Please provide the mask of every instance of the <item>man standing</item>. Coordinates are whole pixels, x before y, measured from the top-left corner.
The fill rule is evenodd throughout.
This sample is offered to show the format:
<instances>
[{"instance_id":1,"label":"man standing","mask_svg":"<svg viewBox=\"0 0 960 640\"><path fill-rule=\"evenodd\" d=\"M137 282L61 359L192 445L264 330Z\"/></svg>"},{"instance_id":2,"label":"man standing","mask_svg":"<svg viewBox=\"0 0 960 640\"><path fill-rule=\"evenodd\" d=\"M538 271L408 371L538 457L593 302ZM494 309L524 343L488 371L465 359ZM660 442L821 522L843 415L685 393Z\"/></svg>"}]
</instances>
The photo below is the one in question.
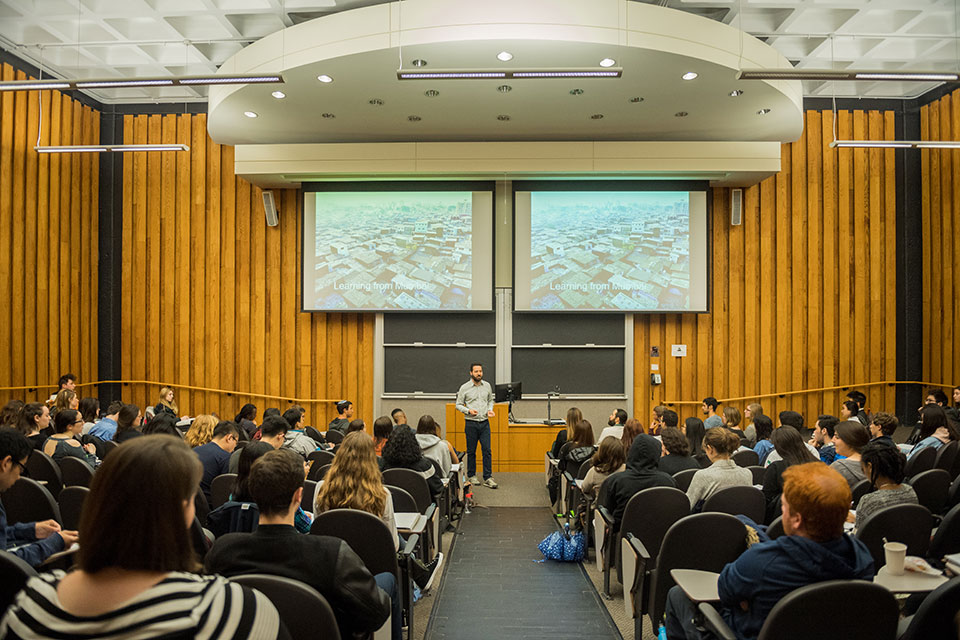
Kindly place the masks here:
<instances>
[{"instance_id":1,"label":"man standing","mask_svg":"<svg viewBox=\"0 0 960 640\"><path fill-rule=\"evenodd\" d=\"M704 420L704 425L705 429L723 426L722 418L715 412L719 404L717 399L713 397L706 397L702 403L702 413L707 416Z\"/></svg>"},{"instance_id":2,"label":"man standing","mask_svg":"<svg viewBox=\"0 0 960 640\"><path fill-rule=\"evenodd\" d=\"M482 380L483 372L481 363L472 363L470 369L470 380L462 385L457 393L456 408L465 415L465 432L467 448L467 471L470 482L476 485L481 483L476 474L476 444L480 442L483 466L484 486L495 490L498 486L492 476L491 432L488 418L494 416L494 395L490 384Z\"/></svg>"},{"instance_id":3,"label":"man standing","mask_svg":"<svg viewBox=\"0 0 960 640\"><path fill-rule=\"evenodd\" d=\"M353 403L348 400L342 400L337 403L336 408L338 416L329 423L328 430L335 430L340 432L345 435L350 422L353 419L354 411Z\"/></svg>"}]
</instances>

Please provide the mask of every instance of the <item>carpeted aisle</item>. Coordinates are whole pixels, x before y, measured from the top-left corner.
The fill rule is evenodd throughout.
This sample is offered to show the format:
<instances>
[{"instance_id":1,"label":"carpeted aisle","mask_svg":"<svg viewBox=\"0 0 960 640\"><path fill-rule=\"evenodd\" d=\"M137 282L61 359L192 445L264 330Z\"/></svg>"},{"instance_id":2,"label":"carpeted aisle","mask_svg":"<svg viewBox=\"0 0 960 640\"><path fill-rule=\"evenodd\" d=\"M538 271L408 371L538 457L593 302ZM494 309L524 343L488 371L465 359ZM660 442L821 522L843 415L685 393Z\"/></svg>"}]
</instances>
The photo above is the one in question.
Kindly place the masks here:
<instances>
[{"instance_id":1,"label":"carpeted aisle","mask_svg":"<svg viewBox=\"0 0 960 640\"><path fill-rule=\"evenodd\" d=\"M619 640L621 636L580 565L575 563L533 562L542 558L536 544L557 527L548 507L478 507L465 516L448 558L425 634L427 640L494 638L514 638L556 640L560 638Z\"/></svg>"}]
</instances>

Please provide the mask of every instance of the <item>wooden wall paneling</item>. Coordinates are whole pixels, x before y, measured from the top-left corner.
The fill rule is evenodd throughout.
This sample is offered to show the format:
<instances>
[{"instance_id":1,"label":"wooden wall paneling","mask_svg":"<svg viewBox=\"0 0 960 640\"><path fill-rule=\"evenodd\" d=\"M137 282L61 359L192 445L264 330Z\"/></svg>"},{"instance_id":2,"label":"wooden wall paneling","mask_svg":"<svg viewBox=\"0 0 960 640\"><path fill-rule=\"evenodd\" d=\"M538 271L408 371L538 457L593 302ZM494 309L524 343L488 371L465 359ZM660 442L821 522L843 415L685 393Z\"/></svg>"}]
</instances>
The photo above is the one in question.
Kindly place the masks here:
<instances>
[{"instance_id":1,"label":"wooden wall paneling","mask_svg":"<svg viewBox=\"0 0 960 640\"><path fill-rule=\"evenodd\" d=\"M0 299L12 300L12 276L13 260L2 259L2 256L12 256L13 239L12 171L4 170L0 172ZM13 163L14 105L14 95L10 92L1 92L0 97L0 167L11 167ZM0 305L0 353L11 354L14 340L12 328L12 305ZM13 367L0 367L0 384L9 385L14 384ZM14 73L11 65L1 64L0 75L4 81L14 80Z\"/></svg>"},{"instance_id":2,"label":"wooden wall paneling","mask_svg":"<svg viewBox=\"0 0 960 640\"><path fill-rule=\"evenodd\" d=\"M175 153L175 195L169 206L175 211L175 258L171 275L175 278L175 296L174 343L168 347L174 360L174 381L192 381L190 349L191 339L191 327L193 270L191 261L192 233L191 199L192 171L192 159L190 153ZM192 144L192 116L185 114L176 117L176 143L188 145ZM178 405L183 413L194 413L189 408L190 394L184 390L178 390Z\"/></svg>"},{"instance_id":3,"label":"wooden wall paneling","mask_svg":"<svg viewBox=\"0 0 960 640\"><path fill-rule=\"evenodd\" d=\"M71 158L70 207L69 216L66 220L68 227L64 235L65 245L61 245L61 260L60 267L68 286L68 308L79 309L80 279L80 261L79 256L81 204L82 167L84 154L73 153ZM66 349L66 358L61 360L67 370L78 374L80 335L78 324L87 320L79 320L75 323L71 323L66 332L67 339L61 343ZM84 117L84 106L75 100L72 104L74 126L72 143L77 145L82 144L87 129Z\"/></svg>"},{"instance_id":4,"label":"wooden wall paneling","mask_svg":"<svg viewBox=\"0 0 960 640\"><path fill-rule=\"evenodd\" d=\"M179 231L176 225L177 217L177 172L178 152L165 152L160 154L160 174L162 198L158 198L160 232L157 245L158 253L162 258L160 266L160 279L156 293L160 301L158 315L160 322L158 347L159 359L157 373L159 380L176 381L176 352L172 349L161 348L165 345L173 344L176 338L177 294L177 275L175 270L177 266L176 237ZM177 139L177 115L169 114L161 117L160 128L160 142L167 144L175 144ZM179 407L180 399L175 397Z\"/></svg>"},{"instance_id":5,"label":"wooden wall paneling","mask_svg":"<svg viewBox=\"0 0 960 640\"><path fill-rule=\"evenodd\" d=\"M218 356L221 389L247 389L246 384L238 384L233 360L236 342L236 300L237 290L236 267L236 229L237 225L236 178L233 171L234 161L234 148L230 146L220 146L220 174L219 178L220 194L220 242L219 246L221 295L220 303L219 352ZM225 406L221 403L221 415L233 417L245 402L245 398L227 398L237 406Z\"/></svg>"},{"instance_id":6,"label":"wooden wall paneling","mask_svg":"<svg viewBox=\"0 0 960 640\"><path fill-rule=\"evenodd\" d=\"M250 355L252 360L251 373L251 391L264 393L266 388L267 345L266 336L266 321L267 317L266 300L266 269L267 253L265 242L266 227L262 215L255 215L251 210L251 243L250 247L251 265L251 277L249 285L251 293ZM260 193L259 189L252 189L254 202L257 202ZM270 403L266 406L279 406L279 403ZM250 207L261 212L263 207Z\"/></svg>"},{"instance_id":7,"label":"wooden wall paneling","mask_svg":"<svg viewBox=\"0 0 960 640\"><path fill-rule=\"evenodd\" d=\"M821 296L825 277L821 244L823 235L822 216L823 195L822 190L823 143L821 129L822 122L821 113L816 111L808 111L805 130L807 167L805 171L806 181L807 238L806 255L806 268L807 296L805 302L807 339L804 357L804 383L807 388L823 387L822 351L823 335ZM814 393L808 395L803 413L806 419L805 423L810 427L823 406L823 393Z\"/></svg>"},{"instance_id":8,"label":"wooden wall paneling","mask_svg":"<svg viewBox=\"0 0 960 640\"><path fill-rule=\"evenodd\" d=\"M942 292L942 329L940 346L942 369L940 380L951 380L955 379L955 363L952 358L955 327L952 321L955 293L953 276L957 238L953 221L957 215L953 207L953 182L954 174L957 169L954 165L955 151L946 150L941 152L941 180L940 184L941 204L941 252L943 268L937 281ZM940 140L954 140L958 132L952 128L952 96L948 94L939 99L940 123Z\"/></svg>"},{"instance_id":9,"label":"wooden wall paneling","mask_svg":"<svg viewBox=\"0 0 960 640\"><path fill-rule=\"evenodd\" d=\"M809 133L809 127L805 127L799 139L791 145L790 215L791 223L790 252L790 295L793 302L789 305L790 313L790 324L793 337L793 356L787 365L790 372L790 389L808 389L806 380L807 336L806 332L807 272L806 266L807 248L806 236L808 223L806 201L807 176L806 171L806 138ZM808 415L803 406L803 398L790 398L786 403L790 408Z\"/></svg>"},{"instance_id":10,"label":"wooden wall paneling","mask_svg":"<svg viewBox=\"0 0 960 640\"><path fill-rule=\"evenodd\" d=\"M299 271L298 258L299 254L296 250L297 230L296 226L297 210L297 194L295 190L286 189L281 191L279 218L283 221L278 228L280 239L281 273L289 275L282 278L281 299L281 307L284 311L280 317L281 343L281 352L289 357L280 358L280 387L292 391L296 388L297 359L293 356L298 353L296 329L299 312L296 292L298 279L293 275Z\"/></svg>"},{"instance_id":11,"label":"wooden wall paneling","mask_svg":"<svg viewBox=\"0 0 960 640\"><path fill-rule=\"evenodd\" d=\"M137 279L133 272L132 251L126 248L133 247L134 196L135 153L125 152L123 158L122 192L123 196L122 209L122 233L121 270L120 339L121 351L120 355L121 369L124 378L133 373L133 318L134 298L133 289ZM132 144L134 140L134 117L126 114L123 118L123 144ZM123 393L128 393L124 388Z\"/></svg>"},{"instance_id":12,"label":"wooden wall paneling","mask_svg":"<svg viewBox=\"0 0 960 640\"><path fill-rule=\"evenodd\" d=\"M52 369L53 364L49 355L49 316L51 312L49 301L51 266L42 247L46 246L49 236L50 186L50 154L38 154L36 189L37 196L36 207L36 239L32 245L36 264L36 277L34 302L35 314L36 376L37 381L49 381L59 376ZM49 145L52 121L51 114L51 91L45 91L40 94L41 105L40 132L39 143L44 146Z\"/></svg>"},{"instance_id":13,"label":"wooden wall paneling","mask_svg":"<svg viewBox=\"0 0 960 640\"><path fill-rule=\"evenodd\" d=\"M205 213L206 224L204 253L205 257L205 276L207 285L204 308L206 316L204 338L205 345L204 356L207 360L204 365L205 377L205 386L209 388L222 388L220 377L220 298L222 294L220 275L220 253L221 249L220 228L220 174L221 147L210 139L204 131L204 138L207 147ZM204 404L205 410L216 410L220 396L208 392ZM207 116L202 116L205 122Z\"/></svg>"},{"instance_id":14,"label":"wooden wall paneling","mask_svg":"<svg viewBox=\"0 0 960 640\"><path fill-rule=\"evenodd\" d=\"M838 317L838 379L841 383L845 381L852 381L854 376L852 342L854 318L850 301L853 288L852 249L849 241L839 241L852 237L852 181L853 149L838 149L838 208L837 227L838 249L838 285L836 305ZM849 111L839 111L838 116L838 132L841 139L849 139L852 134L852 117ZM835 405L828 408L833 415L839 415L839 395Z\"/></svg>"},{"instance_id":15,"label":"wooden wall paneling","mask_svg":"<svg viewBox=\"0 0 960 640\"><path fill-rule=\"evenodd\" d=\"M895 150L889 149L884 152L884 174L883 182L885 191L884 198L884 276L885 280L884 291L884 372L896 372L896 313L891 311L896 309L896 249L897 245L896 232L896 181ZM892 140L896 138L895 114L891 112L884 112L885 139ZM895 408L895 387L888 386L884 389L882 407ZM913 301L904 301L909 304Z\"/></svg>"},{"instance_id":16,"label":"wooden wall paneling","mask_svg":"<svg viewBox=\"0 0 960 640\"><path fill-rule=\"evenodd\" d=\"M729 265L729 252L726 241L729 231L729 189L714 189L711 211L714 248L714 274L723 274L714 279L712 319L713 323L711 341L713 358L712 367L713 379L707 394L717 398L728 396L728 375L730 351L727 341L727 328L729 320L729 299L728 290L730 273L738 267Z\"/></svg>"},{"instance_id":17,"label":"wooden wall paneling","mask_svg":"<svg viewBox=\"0 0 960 640\"><path fill-rule=\"evenodd\" d=\"M960 301L953 300L953 317L952 322L953 332L953 353L948 359L953 365L951 384L955 385L960 384L960 338L957 333L960 322ZM960 233L960 155L952 151L954 171L952 181L953 210L954 214L953 226L955 235ZM951 110L950 116L954 135L960 135L960 92L955 91L952 95ZM953 250L954 261L952 267L954 287L960 287L960 249L954 245ZM946 322L951 323L950 318L945 318Z\"/></svg>"},{"instance_id":18,"label":"wooden wall paneling","mask_svg":"<svg viewBox=\"0 0 960 640\"><path fill-rule=\"evenodd\" d=\"M132 327L133 336L132 355L133 369L127 379L141 380L149 379L147 372L147 342L157 340L148 330L150 302L149 279L149 260L147 239L149 222L149 197L148 190L149 154L145 152L133 153L135 178L134 190L133 251L133 273L137 274ZM135 143L140 144L148 144L149 116L135 116ZM148 403L148 391L141 387L133 387L131 391L131 400L143 409Z\"/></svg>"},{"instance_id":19,"label":"wooden wall paneling","mask_svg":"<svg viewBox=\"0 0 960 640\"><path fill-rule=\"evenodd\" d=\"M822 150L822 181L823 185L822 198L822 302L821 306L822 318L822 340L821 345L823 361L821 382L824 387L834 386L838 383L837 368L838 305L839 301L837 289L838 260L837 256L838 244L842 239L838 237L836 216L838 203L837 172L838 150L828 146L833 137L834 115L832 111L823 112L820 146ZM821 398L821 411L825 410L829 415L837 404L837 392L827 391ZM809 422L814 422L811 415Z\"/></svg>"},{"instance_id":20,"label":"wooden wall paneling","mask_svg":"<svg viewBox=\"0 0 960 640\"><path fill-rule=\"evenodd\" d=\"M942 204L939 190L942 154L941 150L931 150L930 172L927 181L930 185L931 193L930 203L931 213L928 229L933 240L930 245L931 271L925 271L932 279L930 312L931 324L929 362L929 379L938 378L942 375L942 354L941 347L943 299L941 293L939 275L943 265L941 253L942 224ZM939 108L933 107L929 111L930 121L930 134L932 139L940 139Z\"/></svg>"},{"instance_id":21,"label":"wooden wall paneling","mask_svg":"<svg viewBox=\"0 0 960 640\"><path fill-rule=\"evenodd\" d=\"M882 149L870 149L868 154L869 164L867 203L863 213L867 230L866 237L868 241L868 287L863 296L858 296L865 303L869 324L869 331L864 337L867 351L864 357L869 377L874 378L875 372L882 370L884 359L883 325L887 314L884 304L883 254L886 248L883 241L883 222L885 210L883 200L884 191L882 181L885 175L883 168L884 153ZM868 132L871 139L884 139L882 112L874 110L868 112ZM867 389L868 407L878 406L883 394L883 388Z\"/></svg>"},{"instance_id":22,"label":"wooden wall paneling","mask_svg":"<svg viewBox=\"0 0 960 640\"><path fill-rule=\"evenodd\" d=\"M925 275L930 274L932 266L931 252L933 240L932 234L928 233L933 215L932 204L932 186L928 178L931 174L932 158L932 150L921 149L921 174L923 178L920 185L921 199L922 229L922 269L924 276L922 280L922 294L919 303L922 307L922 327L923 339L921 347L922 351L922 370L924 379L930 380L930 354L932 327L931 309L932 305L932 290L931 279ZM921 138L925 140L931 140L929 123L930 105L926 105L920 108L920 124Z\"/></svg>"},{"instance_id":23,"label":"wooden wall paneling","mask_svg":"<svg viewBox=\"0 0 960 640\"><path fill-rule=\"evenodd\" d=\"M783 147L781 171L776 177L777 188L776 195L776 252L774 262L776 266L776 337L775 390L780 391L791 387L792 380L791 365L794 361L791 314L792 308L791 253L792 245L790 240L791 218L790 202L792 171L792 145ZM771 398L772 412L775 427L779 402Z\"/></svg>"},{"instance_id":24,"label":"wooden wall paneling","mask_svg":"<svg viewBox=\"0 0 960 640\"><path fill-rule=\"evenodd\" d=\"M744 225L734 226L730 224L730 216L726 207L719 207L717 221L726 228L728 239L728 268L730 275L729 281L727 313L728 321L728 343L727 396L741 397L745 392L744 381L744 331L745 327L744 308L744 276L745 272L744 255ZM725 189L723 195L729 204L730 190Z\"/></svg>"},{"instance_id":25,"label":"wooden wall paneling","mask_svg":"<svg viewBox=\"0 0 960 640\"><path fill-rule=\"evenodd\" d=\"M37 344L36 310L37 274L37 254L36 249L38 245L37 224L38 213L37 198L38 154L33 150L39 125L39 115L38 92L32 91L24 94L27 104L27 114L26 127L22 134L25 139L24 206L20 211L24 234L24 252L21 258L24 268L24 307L23 312L25 319L23 330L24 358L23 371L25 380L40 380L39 374L36 349L32 346Z\"/></svg>"},{"instance_id":26,"label":"wooden wall paneling","mask_svg":"<svg viewBox=\"0 0 960 640\"><path fill-rule=\"evenodd\" d=\"M191 119L191 184L190 191L192 195L191 208L191 264L194 270L194 277L192 281L191 328L190 350L192 355L192 381L195 386L203 387L206 379L206 350L205 337L207 293L207 279L205 255L206 243L206 178L207 172L206 133L205 118L201 115L193 115ZM192 393L190 397L190 404L185 411L194 414L207 411L205 393Z\"/></svg>"},{"instance_id":27,"label":"wooden wall paneling","mask_svg":"<svg viewBox=\"0 0 960 640\"><path fill-rule=\"evenodd\" d=\"M143 323L146 328L146 339L143 349L145 353L145 360L142 380L163 380L163 372L161 365L161 349L163 320L162 316L163 298L163 266L161 261L163 257L162 233L163 175L163 152L146 152L147 189L146 200L145 248L146 278L142 295L144 311ZM150 115L147 119L147 143L159 143L162 135L162 115ZM159 388L143 389L144 396L143 402L146 406L158 404Z\"/></svg>"},{"instance_id":28,"label":"wooden wall paneling","mask_svg":"<svg viewBox=\"0 0 960 640\"><path fill-rule=\"evenodd\" d=\"M295 312L291 310L284 310L281 305L281 278L282 280L280 253L282 251L280 227L265 227L266 257L267 266L266 287L266 299L267 365L266 392L273 394L279 394L281 390L280 381L280 373L282 366L282 360L287 354L282 353L281 331L283 314ZM279 201L282 207L283 199L281 194ZM281 411L285 410L287 406L281 406Z\"/></svg>"},{"instance_id":29,"label":"wooden wall paneling","mask_svg":"<svg viewBox=\"0 0 960 640\"><path fill-rule=\"evenodd\" d=\"M250 285L251 263L262 258L261 254L253 252L251 248L251 210L256 208L251 205L251 188L247 181L234 178L234 182L236 210L235 217L236 222L235 243L233 250L235 266L235 329L234 338L237 345L250 345L250 322L251 314ZM251 355L249 350L236 348L232 345L225 343L225 347L233 352L232 357L226 361L234 361L234 378L237 389L251 389ZM245 401L255 403L258 409L257 423L260 424L266 404L247 397Z\"/></svg>"},{"instance_id":30,"label":"wooden wall paneling","mask_svg":"<svg viewBox=\"0 0 960 640\"><path fill-rule=\"evenodd\" d=\"M90 165L90 177L88 195L89 203L88 214L83 224L90 229L89 244L84 248L89 257L88 275L84 280L88 287L87 297L89 301L88 325L89 329L87 342L89 353L84 374L85 379L90 380L98 377L99 371L99 224L99 190L100 178L98 157L92 156L88 158ZM91 143L98 143L100 139L100 113L92 109L88 116L92 124L89 139Z\"/></svg>"},{"instance_id":31,"label":"wooden wall paneling","mask_svg":"<svg viewBox=\"0 0 960 640\"><path fill-rule=\"evenodd\" d=\"M759 355L763 347L760 340L760 321L761 291L759 275L761 268L760 239L760 189L758 184L744 190L743 244L744 248L744 284L743 288L744 332L744 341L741 367L743 374L743 393L759 393L761 376L761 367Z\"/></svg>"},{"instance_id":32,"label":"wooden wall paneling","mask_svg":"<svg viewBox=\"0 0 960 640\"><path fill-rule=\"evenodd\" d=\"M855 240L852 248L854 274L854 288L849 304L854 321L854 333L852 338L853 358L853 380L865 380L868 368L868 329L869 307L866 303L870 296L867 261L870 249L867 229L868 183L868 150L858 149L853 152L854 163L853 190L853 233L850 237ZM853 115L854 123L854 139L867 139L866 113L862 111L855 111Z\"/></svg>"},{"instance_id":33,"label":"wooden wall paneling","mask_svg":"<svg viewBox=\"0 0 960 640\"><path fill-rule=\"evenodd\" d=\"M24 333L24 274L25 270L23 260L25 245L23 217L25 194L25 164L28 132L23 125L26 117L27 96L26 92L17 92L14 98L14 115L16 123L22 123L15 129L12 170L12 182L13 238L11 259L13 259L12 280L13 284L11 306L13 310L12 333L14 337L11 354L13 368L18 374L19 384L24 384L25 346L22 337ZM17 80L25 79L23 72L17 72Z\"/></svg>"},{"instance_id":34,"label":"wooden wall paneling","mask_svg":"<svg viewBox=\"0 0 960 640\"><path fill-rule=\"evenodd\" d=\"M776 311L777 305L775 267L777 259L774 230L777 222L775 198L776 194L776 180L768 179L760 184L760 253L762 264L760 271L760 302L759 306L760 326L760 349L757 356L760 364L760 381L759 392L763 394L776 392ZM768 416L772 411L772 402L766 398L760 402Z\"/></svg>"}]
</instances>

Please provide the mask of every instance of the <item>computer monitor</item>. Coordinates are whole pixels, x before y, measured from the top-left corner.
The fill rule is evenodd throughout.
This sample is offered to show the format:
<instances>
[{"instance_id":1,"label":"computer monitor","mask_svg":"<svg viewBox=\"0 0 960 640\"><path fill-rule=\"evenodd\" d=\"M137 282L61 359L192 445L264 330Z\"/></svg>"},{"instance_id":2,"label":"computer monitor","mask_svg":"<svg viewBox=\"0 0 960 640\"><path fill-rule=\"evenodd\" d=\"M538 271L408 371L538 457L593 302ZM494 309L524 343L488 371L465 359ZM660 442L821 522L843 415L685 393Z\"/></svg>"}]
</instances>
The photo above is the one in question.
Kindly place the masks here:
<instances>
[{"instance_id":1,"label":"computer monitor","mask_svg":"<svg viewBox=\"0 0 960 640\"><path fill-rule=\"evenodd\" d=\"M507 402L511 403L522 398L522 386L521 382L509 382L511 383L497 384L495 387L495 402Z\"/></svg>"}]
</instances>

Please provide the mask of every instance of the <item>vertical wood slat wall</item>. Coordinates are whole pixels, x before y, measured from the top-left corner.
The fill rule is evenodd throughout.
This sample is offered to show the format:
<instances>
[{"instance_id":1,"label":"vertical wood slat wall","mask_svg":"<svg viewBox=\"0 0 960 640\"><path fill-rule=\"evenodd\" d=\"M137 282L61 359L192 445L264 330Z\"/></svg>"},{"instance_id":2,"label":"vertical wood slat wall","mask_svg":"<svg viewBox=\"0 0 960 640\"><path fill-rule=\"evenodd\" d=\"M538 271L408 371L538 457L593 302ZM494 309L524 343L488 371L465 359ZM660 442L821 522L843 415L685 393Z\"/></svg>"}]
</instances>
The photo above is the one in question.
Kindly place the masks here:
<instances>
[{"instance_id":1,"label":"vertical wood slat wall","mask_svg":"<svg viewBox=\"0 0 960 640\"><path fill-rule=\"evenodd\" d=\"M39 145L95 144L99 141L100 113L57 91L5 92L0 96L0 301L0 353L4 354L4 364L0 368L0 387L15 386L55 385L60 374L72 371L82 382L96 380L98 371L98 199L99 165L97 153L40 154L33 150L39 139ZM27 401L45 400L54 389L47 387L6 394ZM2 64L2 80L24 80L28 77L7 64Z\"/></svg>"},{"instance_id":2,"label":"vertical wood slat wall","mask_svg":"<svg viewBox=\"0 0 960 640\"><path fill-rule=\"evenodd\" d=\"M923 150L921 154L921 170L923 281L923 291L915 293L909 304L923 304L923 379L948 386L960 385L960 303L958 288L960 284L960 190L960 163L954 150ZM920 108L921 138L927 140L956 140L960 132L960 90Z\"/></svg>"},{"instance_id":3,"label":"vertical wood slat wall","mask_svg":"<svg viewBox=\"0 0 960 640\"><path fill-rule=\"evenodd\" d=\"M299 283L300 195L296 190L276 190L280 226L266 227L260 190L234 175L234 148L213 143L206 133L206 115L125 115L124 143L186 143L190 152L125 153L123 183L122 375L125 380L168 381L183 385L298 398L349 399L357 404L357 414L372 428L374 315L300 313ZM245 402L257 404L260 416L266 407L289 408L287 402L244 396L176 390L181 413L215 412L222 418L232 418ZM158 403L159 386L131 385L123 390L124 399L144 406ZM307 405L307 423L323 427L336 414L331 404Z\"/></svg>"},{"instance_id":4,"label":"vertical wood slat wall","mask_svg":"<svg viewBox=\"0 0 960 640\"><path fill-rule=\"evenodd\" d=\"M894 150L832 149L833 112L807 111L801 139L782 146L782 171L744 191L743 225L730 226L730 189L713 189L712 209L712 289L709 314L634 315L635 370L634 413L645 424L649 422L653 407L663 401L694 401L698 404L674 406L682 418L701 415L699 401L705 397L730 398L896 379L896 190ZM845 391L809 393L759 400L768 416L786 409L800 411L811 426L821 412L838 415ZM894 139L894 112L838 111L838 138ZM895 410L894 387L864 387L871 410ZM651 364L658 364L664 384L650 386ZM671 344L687 344L687 358L671 357ZM650 358L650 346L660 346L660 358ZM751 399L730 403L742 411Z\"/></svg>"}]
</instances>

